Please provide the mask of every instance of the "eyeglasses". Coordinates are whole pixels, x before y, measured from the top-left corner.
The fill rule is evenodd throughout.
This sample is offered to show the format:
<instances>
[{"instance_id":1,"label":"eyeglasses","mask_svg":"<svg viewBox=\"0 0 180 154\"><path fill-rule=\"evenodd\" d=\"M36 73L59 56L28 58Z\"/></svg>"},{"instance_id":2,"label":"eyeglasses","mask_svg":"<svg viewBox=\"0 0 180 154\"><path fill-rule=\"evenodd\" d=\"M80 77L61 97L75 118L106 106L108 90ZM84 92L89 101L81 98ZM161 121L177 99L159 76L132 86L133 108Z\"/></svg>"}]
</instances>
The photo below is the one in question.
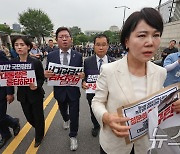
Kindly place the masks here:
<instances>
[{"instance_id":1,"label":"eyeglasses","mask_svg":"<svg viewBox=\"0 0 180 154\"><path fill-rule=\"evenodd\" d=\"M100 47L107 47L109 45L105 44L95 44L95 46Z\"/></svg>"},{"instance_id":2,"label":"eyeglasses","mask_svg":"<svg viewBox=\"0 0 180 154\"><path fill-rule=\"evenodd\" d=\"M64 36L60 36L57 38L63 39L67 39L71 36L65 35Z\"/></svg>"}]
</instances>

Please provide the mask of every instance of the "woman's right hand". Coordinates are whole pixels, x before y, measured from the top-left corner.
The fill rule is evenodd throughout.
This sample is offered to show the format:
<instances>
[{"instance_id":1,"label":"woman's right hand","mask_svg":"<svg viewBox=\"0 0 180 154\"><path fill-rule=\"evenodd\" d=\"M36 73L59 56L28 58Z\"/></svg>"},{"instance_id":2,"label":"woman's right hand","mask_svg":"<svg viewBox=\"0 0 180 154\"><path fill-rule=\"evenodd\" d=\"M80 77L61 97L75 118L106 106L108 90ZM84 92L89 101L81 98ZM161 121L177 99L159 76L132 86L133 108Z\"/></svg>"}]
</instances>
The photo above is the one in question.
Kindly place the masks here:
<instances>
[{"instance_id":1,"label":"woman's right hand","mask_svg":"<svg viewBox=\"0 0 180 154\"><path fill-rule=\"evenodd\" d=\"M44 76L47 78L49 78L53 76L55 74L53 72L49 70L45 70L44 72Z\"/></svg>"},{"instance_id":2,"label":"woman's right hand","mask_svg":"<svg viewBox=\"0 0 180 154\"><path fill-rule=\"evenodd\" d=\"M109 126L114 134L118 137L125 137L129 135L129 131L130 127L128 126L123 125L123 123L128 122L126 121L130 120L129 118L125 117L119 117L118 114L111 114L106 112L105 114L104 112L103 119L102 117L104 124L105 124Z\"/></svg>"}]
</instances>

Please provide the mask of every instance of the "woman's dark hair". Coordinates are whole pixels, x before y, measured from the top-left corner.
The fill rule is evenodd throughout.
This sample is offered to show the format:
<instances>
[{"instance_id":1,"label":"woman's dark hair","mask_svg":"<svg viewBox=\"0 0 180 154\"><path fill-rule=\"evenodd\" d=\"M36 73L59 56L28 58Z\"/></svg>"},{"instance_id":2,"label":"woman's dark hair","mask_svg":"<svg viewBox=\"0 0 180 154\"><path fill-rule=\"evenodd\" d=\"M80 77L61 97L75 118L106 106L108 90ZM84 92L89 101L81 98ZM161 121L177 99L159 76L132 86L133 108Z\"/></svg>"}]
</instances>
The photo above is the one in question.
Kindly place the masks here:
<instances>
[{"instance_id":1,"label":"woman's dark hair","mask_svg":"<svg viewBox=\"0 0 180 154\"><path fill-rule=\"evenodd\" d=\"M59 27L56 31L56 40L58 37L58 33L62 31L67 31L69 33L70 37L72 37L71 34L70 30L66 27Z\"/></svg>"},{"instance_id":2,"label":"woman's dark hair","mask_svg":"<svg viewBox=\"0 0 180 154\"><path fill-rule=\"evenodd\" d=\"M159 12L153 8L144 8L140 11L138 11L131 14L126 20L121 33L121 38L120 40L121 44L126 51L126 38L127 40L130 36L131 32L133 32L140 21L144 20L147 24L156 29L160 32L160 36L162 35L163 29L163 21L161 16Z\"/></svg>"},{"instance_id":3,"label":"woman's dark hair","mask_svg":"<svg viewBox=\"0 0 180 154\"><path fill-rule=\"evenodd\" d=\"M28 53L32 48L33 46L31 42L27 37L23 36L18 36L14 37L14 39L12 41L12 46L15 51L15 43L18 39L22 39L27 46L30 46L30 50L29 48Z\"/></svg>"}]
</instances>

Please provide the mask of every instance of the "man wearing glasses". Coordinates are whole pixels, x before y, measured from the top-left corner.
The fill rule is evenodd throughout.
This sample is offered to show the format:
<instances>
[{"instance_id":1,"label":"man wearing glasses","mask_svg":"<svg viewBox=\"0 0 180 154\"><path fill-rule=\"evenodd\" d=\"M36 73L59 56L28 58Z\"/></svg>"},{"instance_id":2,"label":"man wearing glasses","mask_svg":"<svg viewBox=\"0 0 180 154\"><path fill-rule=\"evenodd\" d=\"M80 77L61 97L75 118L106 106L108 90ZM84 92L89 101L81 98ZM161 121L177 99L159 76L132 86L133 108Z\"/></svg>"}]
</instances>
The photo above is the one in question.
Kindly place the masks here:
<instances>
[{"instance_id":1,"label":"man wearing glasses","mask_svg":"<svg viewBox=\"0 0 180 154\"><path fill-rule=\"evenodd\" d=\"M79 87L65 86L54 86L54 96L58 103L60 112L63 118L64 122L63 127L64 129L68 129L70 124L70 131L69 135L70 139L70 150L73 151L77 150L78 146L77 139L77 135L79 124L79 105L80 91ZM64 27L61 27L57 29L56 34L56 39L59 49L49 53L47 57L47 64L45 72L45 77L48 78L54 75L52 72L47 70L49 61L50 62L77 67L82 67L82 57L81 53L71 49L72 41L73 43L72 39L71 34L68 28ZM83 77L82 72L81 76L82 75L81 77Z\"/></svg>"},{"instance_id":2,"label":"man wearing glasses","mask_svg":"<svg viewBox=\"0 0 180 154\"><path fill-rule=\"evenodd\" d=\"M96 76L100 74L100 71L101 65L115 61L113 58L106 55L109 47L109 40L107 36L103 34L98 34L94 39L94 51L95 55L92 56L85 59L84 63L84 67L85 79L83 82L83 89L87 90L88 89L91 87L88 85L92 85L92 82L94 82ZM95 137L97 136L99 132L100 126L94 115L92 111L91 104L93 98L95 94L94 91L88 92L86 90L87 95L86 97L88 101L90 109L91 116L91 120L93 124L93 127L91 133L93 137ZM88 84L89 83L91 84Z\"/></svg>"}]
</instances>

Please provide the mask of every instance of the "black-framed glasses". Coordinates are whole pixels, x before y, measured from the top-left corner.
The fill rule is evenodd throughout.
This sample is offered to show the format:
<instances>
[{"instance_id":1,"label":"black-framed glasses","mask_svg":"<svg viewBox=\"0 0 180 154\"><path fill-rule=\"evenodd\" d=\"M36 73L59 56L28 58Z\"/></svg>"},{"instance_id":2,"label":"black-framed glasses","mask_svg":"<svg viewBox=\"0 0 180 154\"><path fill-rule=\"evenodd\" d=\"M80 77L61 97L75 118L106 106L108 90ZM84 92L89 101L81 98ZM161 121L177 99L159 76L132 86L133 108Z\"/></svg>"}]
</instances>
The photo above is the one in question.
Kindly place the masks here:
<instances>
[{"instance_id":1,"label":"black-framed glasses","mask_svg":"<svg viewBox=\"0 0 180 154\"><path fill-rule=\"evenodd\" d=\"M67 39L72 36L67 35L64 35L62 36L58 36L58 38L63 39Z\"/></svg>"}]
</instances>

